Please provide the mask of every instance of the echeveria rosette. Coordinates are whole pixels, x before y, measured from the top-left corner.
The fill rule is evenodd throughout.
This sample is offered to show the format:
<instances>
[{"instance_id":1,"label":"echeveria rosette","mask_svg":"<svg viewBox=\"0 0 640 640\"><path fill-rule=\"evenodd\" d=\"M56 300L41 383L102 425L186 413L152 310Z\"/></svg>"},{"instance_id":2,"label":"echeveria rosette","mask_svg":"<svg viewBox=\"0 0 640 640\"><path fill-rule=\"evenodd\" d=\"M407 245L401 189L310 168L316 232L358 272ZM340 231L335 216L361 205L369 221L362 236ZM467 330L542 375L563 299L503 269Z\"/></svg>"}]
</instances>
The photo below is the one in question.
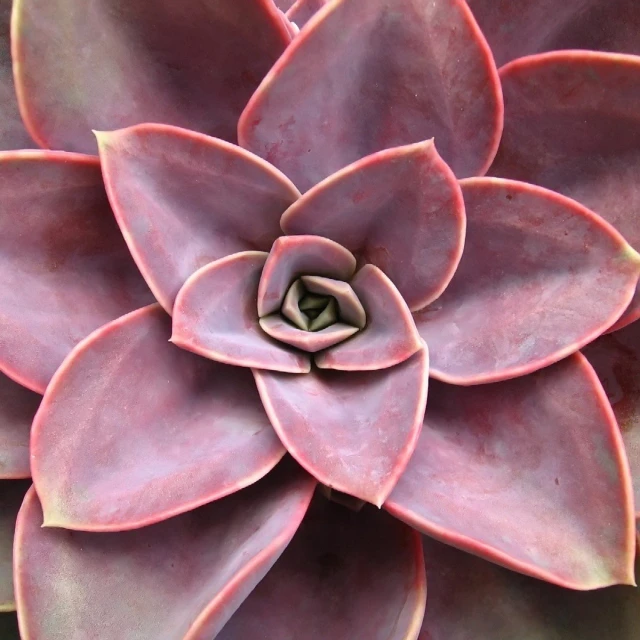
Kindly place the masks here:
<instances>
[{"instance_id":1,"label":"echeveria rosette","mask_svg":"<svg viewBox=\"0 0 640 640\"><path fill-rule=\"evenodd\" d=\"M637 256L611 227L575 201L514 180L477 178L492 162L502 126L502 91L489 49L464 1L335 1L319 11L278 61L241 116L238 141L264 160L222 140L163 125L144 125L99 135L103 170L116 218L135 263L160 304L140 308L100 327L71 351L47 389L32 435L36 491L29 492L19 519L15 569L23 636L85 638L99 628L115 639L135 632L144 637L249 639L258 635L417 638L425 604L425 567L418 532L368 505L356 514L312 494L316 481L284 457L285 447L321 480L378 503L391 491L383 507L418 530L517 571L579 590L632 581L633 527L631 490L621 437L599 381L577 350L614 325L631 298L638 272ZM204 13L174 15L163 2L153 30L145 29L146 3L92 2L88 13L75 2L22 0L16 61L19 91L30 128L67 149L94 150L89 128L110 130L154 118L221 136L198 117L216 114L196 90L154 80L181 60L180 53L155 55L186 40L161 36L180 17L201 43L213 42ZM357 299L366 314L363 328L352 313L354 334L328 350L308 351L314 330L288 347L260 330L259 288L267 263L284 243L298 244L304 257L319 240L354 255L356 272L338 278L306 271L285 284L339 280L344 301ZM133 105L161 107L127 120L114 120L92 70L101 63L125 99L119 117ZM397 326L408 328L404 361L377 362L378 369L360 371L379 351L362 345L377 334L388 347ZM420 637L452 637L451 623L437 604L427 614ZM148 65L129 75L120 55L127 45L149 47ZM433 382L421 432L426 355L415 330L428 342ZM175 341L214 338L197 356L170 343L171 320ZM392 302L390 317L376 310L371 273ZM261 348L259 361L239 360L238 349L248 338ZM75 54L108 26L88 65ZM242 15L278 17L271 2L256 2ZM456 589L458 551L450 551L447 589ZM102 272L86 259L83 296ZM203 59L192 54L182 77L196 78ZM389 448L390 417L407 431ZM60 154L67 167L96 165L93 160ZM76 102L64 100L67 70L72 71ZM293 314L308 302L294 290L287 302ZM264 365L284 355L298 372ZM140 76L151 100L133 100ZM391 461L389 477L376 486L375 472ZM125 272L134 287L140 283L127 256ZM270 21L279 43L288 23ZM352 366L340 368L340 349L346 349ZM424 538L428 574L431 547L438 544ZM310 1L282 8L316 10ZM22 338L36 344L37 327ZM67 46L56 60L49 50ZM60 182L42 180L46 192ZM237 268L253 266L252 279ZM47 263L36 250L33 265ZM58 363L46 353L51 372Z\"/></svg>"}]
</instances>

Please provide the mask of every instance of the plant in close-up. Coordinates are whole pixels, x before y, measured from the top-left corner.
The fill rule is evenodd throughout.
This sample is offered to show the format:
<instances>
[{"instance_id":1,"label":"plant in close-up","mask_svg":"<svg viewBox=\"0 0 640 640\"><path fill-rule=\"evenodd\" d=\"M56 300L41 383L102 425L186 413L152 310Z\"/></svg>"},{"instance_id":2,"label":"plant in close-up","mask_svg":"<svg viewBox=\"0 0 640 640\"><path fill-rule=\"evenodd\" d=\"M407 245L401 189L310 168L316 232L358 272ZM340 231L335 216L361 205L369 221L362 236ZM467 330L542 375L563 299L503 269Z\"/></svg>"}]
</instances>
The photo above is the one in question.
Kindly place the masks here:
<instances>
[{"instance_id":1,"label":"plant in close-up","mask_svg":"<svg viewBox=\"0 0 640 640\"><path fill-rule=\"evenodd\" d=\"M0 0L0 478L0 610L0 634L23 640L365 640L634 640L640 627L640 599L636 587L636 501L640 498L640 248L640 126L640 4L629 0L334 0Z\"/></svg>"}]
</instances>

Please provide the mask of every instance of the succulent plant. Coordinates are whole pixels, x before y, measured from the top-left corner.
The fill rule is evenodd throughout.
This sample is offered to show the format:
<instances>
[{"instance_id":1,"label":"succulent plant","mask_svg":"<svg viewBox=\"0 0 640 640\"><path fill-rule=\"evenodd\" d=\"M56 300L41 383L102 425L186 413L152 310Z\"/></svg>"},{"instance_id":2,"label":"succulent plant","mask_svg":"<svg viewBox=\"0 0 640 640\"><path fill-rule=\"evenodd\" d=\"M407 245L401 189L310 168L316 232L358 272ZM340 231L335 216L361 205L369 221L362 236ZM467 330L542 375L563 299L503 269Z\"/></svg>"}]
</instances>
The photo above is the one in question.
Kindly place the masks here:
<instances>
[{"instance_id":1,"label":"succulent plant","mask_svg":"<svg viewBox=\"0 0 640 640\"><path fill-rule=\"evenodd\" d=\"M637 500L640 496L640 299L636 179L640 85L640 5L629 0L596 1L507 0L187 0L2 0L0 171L0 476L0 606L12 607L11 548L20 637L24 640L211 640L298 640L633 639L640 621L640 600L634 587Z\"/></svg>"}]
</instances>

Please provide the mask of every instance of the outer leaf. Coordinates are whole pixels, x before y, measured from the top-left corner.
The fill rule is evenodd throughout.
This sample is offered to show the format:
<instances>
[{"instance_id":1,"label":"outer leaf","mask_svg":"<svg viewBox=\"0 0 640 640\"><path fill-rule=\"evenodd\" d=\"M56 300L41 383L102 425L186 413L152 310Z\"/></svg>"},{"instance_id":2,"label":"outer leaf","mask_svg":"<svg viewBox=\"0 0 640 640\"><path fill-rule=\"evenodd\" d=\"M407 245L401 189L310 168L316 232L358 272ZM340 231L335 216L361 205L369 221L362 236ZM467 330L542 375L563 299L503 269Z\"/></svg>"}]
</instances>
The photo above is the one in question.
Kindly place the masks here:
<instances>
[{"instance_id":1,"label":"outer leaf","mask_svg":"<svg viewBox=\"0 0 640 640\"><path fill-rule=\"evenodd\" d=\"M637 221L640 199L637 177L640 165L640 57L575 51L545 54L516 61L501 70L506 106L505 130L499 154L491 170L493 174L535 183L576 199L603 217L620 231L634 248L640 248L640 226ZM628 310L614 328L619 328L640 317L640 292L637 292ZM631 16L635 14L640 24L640 4L636 3L631 15L619 14L619 20L628 22L637 45L637 29L633 29ZM600 5L600 14L605 7Z\"/></svg>"},{"instance_id":2,"label":"outer leaf","mask_svg":"<svg viewBox=\"0 0 640 640\"><path fill-rule=\"evenodd\" d=\"M296 373L309 372L310 362L307 356L273 340L260 326L256 305L259 283L268 254L248 251L234 254L205 266L188 279L178 295L175 305L171 341L181 347L205 357L236 366L261 368Z\"/></svg>"},{"instance_id":3,"label":"outer leaf","mask_svg":"<svg viewBox=\"0 0 640 640\"><path fill-rule=\"evenodd\" d=\"M30 132L43 146L94 154L96 147L91 129L113 130L144 122L169 123L235 141L237 120L248 99L291 39L273 3L268 0L196 0L188 3L160 0L150 3L145 0L16 0L12 29L14 66L20 107Z\"/></svg>"},{"instance_id":4,"label":"outer leaf","mask_svg":"<svg viewBox=\"0 0 640 640\"><path fill-rule=\"evenodd\" d=\"M414 316L419 331L430 347L432 358L431 375L446 382L465 385L496 381L523 375L562 359L596 338L619 318L633 295L640 268L640 257L611 226L576 202L542 188L514 181L491 179L473 179L462 182L467 214L468 234L462 261L449 287L434 304Z\"/></svg>"},{"instance_id":5,"label":"outer leaf","mask_svg":"<svg viewBox=\"0 0 640 640\"><path fill-rule=\"evenodd\" d=\"M12 6L12 0L0 0L0 111L2 115L0 122L0 150L31 148L36 146L30 137L25 128L20 115L16 97L12 68L10 36L10 21Z\"/></svg>"},{"instance_id":6,"label":"outer leaf","mask_svg":"<svg viewBox=\"0 0 640 640\"><path fill-rule=\"evenodd\" d=\"M103 637L112 640L211 640L278 558L291 539L306 511L315 485L310 478L287 465L287 469L277 470L255 486L195 511L137 531L100 534L42 528L42 511L34 490L30 491L20 512L16 533L15 574L20 626L23 640L96 640Z\"/></svg>"},{"instance_id":7,"label":"outer leaf","mask_svg":"<svg viewBox=\"0 0 640 640\"><path fill-rule=\"evenodd\" d=\"M406 145L434 137L441 155L460 178L483 173L487 169L497 149L502 123L502 102L497 73L488 47L464 0L336 0L321 9L269 72L241 116L238 132L239 142L284 171L303 192L341 168L382 149Z\"/></svg>"},{"instance_id":8,"label":"outer leaf","mask_svg":"<svg viewBox=\"0 0 640 640\"><path fill-rule=\"evenodd\" d=\"M263 412L249 372L201 359L168 343L171 322L157 304L125 316L96 331L74 350L51 381L34 422L31 453L33 478L44 510L46 525L91 531L116 531L144 526L223 497L255 482L275 466L285 453Z\"/></svg>"},{"instance_id":9,"label":"outer leaf","mask_svg":"<svg viewBox=\"0 0 640 640\"><path fill-rule=\"evenodd\" d=\"M41 400L41 396L17 384L7 377L0 373L0 479L30 478L30 466L29 443L31 423Z\"/></svg>"},{"instance_id":10,"label":"outer leaf","mask_svg":"<svg viewBox=\"0 0 640 640\"><path fill-rule=\"evenodd\" d=\"M279 220L282 212L300 195L288 179L262 160L233 145L203 135L169 126L148 124L110 133L99 133L100 153L107 190L119 224L140 270L160 303L170 314L177 293L188 277L205 264L243 250L269 250L274 240L280 235Z\"/></svg>"},{"instance_id":11,"label":"outer leaf","mask_svg":"<svg viewBox=\"0 0 640 640\"><path fill-rule=\"evenodd\" d=\"M391 367L404 361L422 348L423 344L409 310L397 289L381 270L370 264L361 268L351 282L351 286L363 305L367 316L367 324L365 328L348 341L318 355L315 360L316 365L321 368L349 371L359 371L374 370Z\"/></svg>"},{"instance_id":12,"label":"outer leaf","mask_svg":"<svg viewBox=\"0 0 640 640\"><path fill-rule=\"evenodd\" d=\"M265 408L273 426L289 453L318 480L329 487L380 506L388 496L407 464L417 442L426 402L428 377L428 356L425 348L409 359L394 367L378 371L356 372L338 372L313 369L309 374L297 376L267 371L254 370L255 379Z\"/></svg>"},{"instance_id":13,"label":"outer leaf","mask_svg":"<svg viewBox=\"0 0 640 640\"><path fill-rule=\"evenodd\" d=\"M451 279L462 255L465 231L464 205L460 188L454 175L438 154L432 140L387 150L367 157L334 174L309 191L286 211L280 224L287 234L314 234L330 238L343 245L361 259L377 266L389 276L412 309L418 309L431 302L441 294Z\"/></svg>"},{"instance_id":14,"label":"outer leaf","mask_svg":"<svg viewBox=\"0 0 640 640\"><path fill-rule=\"evenodd\" d=\"M429 601L419 640L494 640L498 639L543 640L635 640L640 623L640 590L625 586L619 586L587 593L578 593L520 575L425 538L424 549L429 578ZM636 572L640 572L640 562L636 561Z\"/></svg>"},{"instance_id":15,"label":"outer leaf","mask_svg":"<svg viewBox=\"0 0 640 640\"><path fill-rule=\"evenodd\" d=\"M296 0L287 11L287 18L298 26L298 28L302 28L313 16L318 11L327 3L327 0Z\"/></svg>"},{"instance_id":16,"label":"outer leaf","mask_svg":"<svg viewBox=\"0 0 640 640\"><path fill-rule=\"evenodd\" d=\"M636 322L622 330L602 337L586 347L584 353L596 371L610 401L620 428L630 466L634 489L637 516L640 517L640 323Z\"/></svg>"},{"instance_id":17,"label":"outer leaf","mask_svg":"<svg viewBox=\"0 0 640 640\"><path fill-rule=\"evenodd\" d=\"M0 485L0 615L4 612L15 611L15 604L13 582L13 548L16 519L20 506L30 483L23 481L2 481ZM6 636L2 635L3 640Z\"/></svg>"},{"instance_id":18,"label":"outer leaf","mask_svg":"<svg viewBox=\"0 0 640 640\"><path fill-rule=\"evenodd\" d=\"M278 562L242 605L223 629L217 640L261 640L266 637L275 639L336 640L352 640L356 637L371 640L415 640L423 617L426 597L426 583L420 537L416 532L370 507L356 513L320 498L314 501L300 528Z\"/></svg>"},{"instance_id":19,"label":"outer leaf","mask_svg":"<svg viewBox=\"0 0 640 640\"><path fill-rule=\"evenodd\" d=\"M467 0L470 7L490 45L497 64L501 65L520 57L535 53L564 49L581 49L631 53L640 53L640 43L637 36L640 26L640 5L634 0L567 0L560 2L552 0Z\"/></svg>"},{"instance_id":20,"label":"outer leaf","mask_svg":"<svg viewBox=\"0 0 640 640\"><path fill-rule=\"evenodd\" d=\"M619 583L633 584L633 560L635 545L632 490L622 440L611 409L595 373L581 354L575 354L564 361L524 378L479 387L465 388L437 384L431 392L424 426L416 451L385 507L392 513L424 533L517 571L572 589L591 589Z\"/></svg>"},{"instance_id":21,"label":"outer leaf","mask_svg":"<svg viewBox=\"0 0 640 640\"><path fill-rule=\"evenodd\" d=\"M258 313L261 318L279 310L289 286L299 277L305 275L324 276L339 280L349 280L356 270L356 260L352 254L337 243L327 238L312 235L310 236L281 237L273 245L263 273L257 299Z\"/></svg>"},{"instance_id":22,"label":"outer leaf","mask_svg":"<svg viewBox=\"0 0 640 640\"><path fill-rule=\"evenodd\" d=\"M152 301L152 297L134 264L113 218L104 190L98 159L93 157L55 152L21 151L0 153L0 335L0 368L13 379L34 391L43 392L52 375L73 346L92 331L107 322Z\"/></svg>"}]
</instances>

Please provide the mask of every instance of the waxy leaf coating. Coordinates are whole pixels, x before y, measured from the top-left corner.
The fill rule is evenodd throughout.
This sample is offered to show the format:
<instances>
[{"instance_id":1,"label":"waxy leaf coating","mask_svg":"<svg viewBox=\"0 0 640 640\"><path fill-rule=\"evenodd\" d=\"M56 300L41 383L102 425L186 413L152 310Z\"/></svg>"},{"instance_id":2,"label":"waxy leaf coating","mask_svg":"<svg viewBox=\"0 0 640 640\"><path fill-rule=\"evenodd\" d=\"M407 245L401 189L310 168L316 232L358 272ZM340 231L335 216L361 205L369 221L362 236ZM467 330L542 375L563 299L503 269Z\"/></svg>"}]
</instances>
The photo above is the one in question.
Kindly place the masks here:
<instances>
[{"instance_id":1,"label":"waxy leaf coating","mask_svg":"<svg viewBox=\"0 0 640 640\"><path fill-rule=\"evenodd\" d=\"M289 287L298 277L306 275L322 276L340 280L349 280L356 269L356 259L351 253L335 241L320 236L306 235L304 236L280 237L273 244L261 278L257 301L258 315L262 317L279 310Z\"/></svg>"},{"instance_id":2,"label":"waxy leaf coating","mask_svg":"<svg viewBox=\"0 0 640 640\"><path fill-rule=\"evenodd\" d=\"M315 364L321 368L348 371L378 370L401 363L421 349L423 344L407 305L393 284L381 270L370 264L361 268L351 281L351 286L362 303L368 318L367 325L351 339L315 357Z\"/></svg>"},{"instance_id":3,"label":"waxy leaf coating","mask_svg":"<svg viewBox=\"0 0 640 640\"><path fill-rule=\"evenodd\" d=\"M114 220L105 193L98 158L61 152L19 151L0 153L0 298L3 302L0 311L0 369L22 385L41 393L64 358L78 342L103 324L151 302L153 298L135 266Z\"/></svg>"},{"instance_id":4,"label":"waxy leaf coating","mask_svg":"<svg viewBox=\"0 0 640 640\"><path fill-rule=\"evenodd\" d=\"M178 296L174 310L172 340L176 345L210 359L241 367L254 367L286 372L301 373L309 371L310 363L308 356L273 340L260 326L256 305L259 283L268 255L262 252L241 252L209 264L198 271L185 283Z\"/></svg>"},{"instance_id":5,"label":"waxy leaf coating","mask_svg":"<svg viewBox=\"0 0 640 640\"><path fill-rule=\"evenodd\" d=\"M260 319L259 323L264 332L276 340L280 341L310 353L315 353L333 346L345 340L358 332L358 328L341 323L336 323L319 331L311 332L293 326L287 322L278 314L273 314Z\"/></svg>"},{"instance_id":6,"label":"waxy leaf coating","mask_svg":"<svg viewBox=\"0 0 640 640\"><path fill-rule=\"evenodd\" d=\"M274 428L290 454L319 481L331 488L380 506L389 494L408 462L417 442L427 398L428 370L428 351L424 348L397 366L375 371L332 371L313 368L309 374L294 375L254 369L255 379L266 411Z\"/></svg>"},{"instance_id":7,"label":"waxy leaf coating","mask_svg":"<svg viewBox=\"0 0 640 640\"><path fill-rule=\"evenodd\" d=\"M582 351L596 371L611 404L621 431L630 467L634 490L637 516L640 517L640 322L636 322L622 330L600 337Z\"/></svg>"},{"instance_id":8,"label":"waxy leaf coating","mask_svg":"<svg viewBox=\"0 0 640 640\"><path fill-rule=\"evenodd\" d=\"M531 182L571 197L600 215L617 229L634 248L640 249L640 225L637 220L640 207L640 189L637 178L640 168L640 57L581 51L551 53L520 59L504 67L501 72L505 103L505 128L499 152L491 171L493 175ZM640 317L640 292L636 292L630 306L614 328L619 328ZM635 13L640 25L640 4L636 3Z\"/></svg>"},{"instance_id":9,"label":"waxy leaf coating","mask_svg":"<svg viewBox=\"0 0 640 640\"><path fill-rule=\"evenodd\" d=\"M309 476L287 464L253 487L191 512L136 531L98 534L41 527L44 517L35 491L29 491L19 515L16 533L17 544L15 576L22 640L132 640L211 640L276 561L291 539L306 511L315 485Z\"/></svg>"},{"instance_id":10,"label":"waxy leaf coating","mask_svg":"<svg viewBox=\"0 0 640 640\"><path fill-rule=\"evenodd\" d=\"M155 304L106 325L80 344L59 369L47 390L34 424L32 439L32 471L47 525L93 531L115 531L145 526L225 496L251 484L270 471L285 453L263 410L249 371L202 359L169 343L170 318Z\"/></svg>"},{"instance_id":11,"label":"waxy leaf coating","mask_svg":"<svg viewBox=\"0 0 640 640\"><path fill-rule=\"evenodd\" d=\"M351 251L362 261L374 264L390 277L411 309L419 309L439 296L452 278L462 254L465 231L464 204L460 188L453 173L437 153L433 141L429 141L382 151L367 157L332 175L306 193L286 211L281 220L282 229L288 234L316 234L333 239Z\"/></svg>"},{"instance_id":12,"label":"waxy leaf coating","mask_svg":"<svg viewBox=\"0 0 640 640\"><path fill-rule=\"evenodd\" d=\"M560 360L593 340L617 320L631 300L640 271L640 257L609 224L574 201L539 187L515 181L489 178L462 180L467 218L467 236L463 258L450 285L438 300L414 316L419 332L431 349L431 376L450 383L467 385L496 381L524 375Z\"/></svg>"},{"instance_id":13,"label":"waxy leaf coating","mask_svg":"<svg viewBox=\"0 0 640 640\"><path fill-rule=\"evenodd\" d=\"M466 388L433 383L418 446L385 507L420 531L515 570L571 589L590 589L617 584L634 584L633 569L635 542L632 489L621 436L597 376L584 357L577 353L557 364L516 380Z\"/></svg>"},{"instance_id":14,"label":"waxy leaf coating","mask_svg":"<svg viewBox=\"0 0 640 640\"><path fill-rule=\"evenodd\" d=\"M439 0L427 2L408 0L337 0L326 5L285 51L257 89L239 120L238 137L240 145L260 155L286 173L303 192L340 169L377 151L434 138L440 153L459 178L485 173L495 154L502 125L502 104L498 76L488 46L464 0Z\"/></svg>"},{"instance_id":15,"label":"waxy leaf coating","mask_svg":"<svg viewBox=\"0 0 640 640\"><path fill-rule=\"evenodd\" d=\"M640 28L640 4L635 0L561 0L466 0L470 7L491 48L496 64L502 65L514 59L534 53L564 49L598 50L634 54L640 53L640 42L638 35Z\"/></svg>"},{"instance_id":16,"label":"waxy leaf coating","mask_svg":"<svg viewBox=\"0 0 640 640\"><path fill-rule=\"evenodd\" d=\"M407 640L416 638L423 617L426 595L426 582L420 536L414 531L371 507L355 513L328 501L316 498L290 544L274 567L257 586L223 629L216 640L261 640L266 637L281 640L297 639L312 640L352 640L359 638L370 640Z\"/></svg>"},{"instance_id":17,"label":"waxy leaf coating","mask_svg":"<svg viewBox=\"0 0 640 640\"><path fill-rule=\"evenodd\" d=\"M419 640L636 640L640 622L640 589L628 586L616 586L584 593L561 588L508 570L424 537L424 553L429 582L429 600ZM640 559L636 559L636 572L640 575Z\"/></svg>"},{"instance_id":18,"label":"waxy leaf coating","mask_svg":"<svg viewBox=\"0 0 640 640\"><path fill-rule=\"evenodd\" d=\"M32 0L15 0L12 34L17 89L23 117L32 135L44 147L95 154L96 144L90 130L113 130L145 122L158 122L181 126L235 142L237 119L254 90L289 42L290 36L275 6L268 0L229 0L178 2L171 0Z\"/></svg>"},{"instance_id":19,"label":"waxy leaf coating","mask_svg":"<svg viewBox=\"0 0 640 640\"><path fill-rule=\"evenodd\" d=\"M245 250L268 250L280 233L279 220L282 213L299 195L294 186L273 167L244 150L220 140L175 127L147 124L115 132L98 134L105 184L119 225L139 268L159 302L171 314L176 294L190 275L211 261Z\"/></svg>"}]
</instances>

